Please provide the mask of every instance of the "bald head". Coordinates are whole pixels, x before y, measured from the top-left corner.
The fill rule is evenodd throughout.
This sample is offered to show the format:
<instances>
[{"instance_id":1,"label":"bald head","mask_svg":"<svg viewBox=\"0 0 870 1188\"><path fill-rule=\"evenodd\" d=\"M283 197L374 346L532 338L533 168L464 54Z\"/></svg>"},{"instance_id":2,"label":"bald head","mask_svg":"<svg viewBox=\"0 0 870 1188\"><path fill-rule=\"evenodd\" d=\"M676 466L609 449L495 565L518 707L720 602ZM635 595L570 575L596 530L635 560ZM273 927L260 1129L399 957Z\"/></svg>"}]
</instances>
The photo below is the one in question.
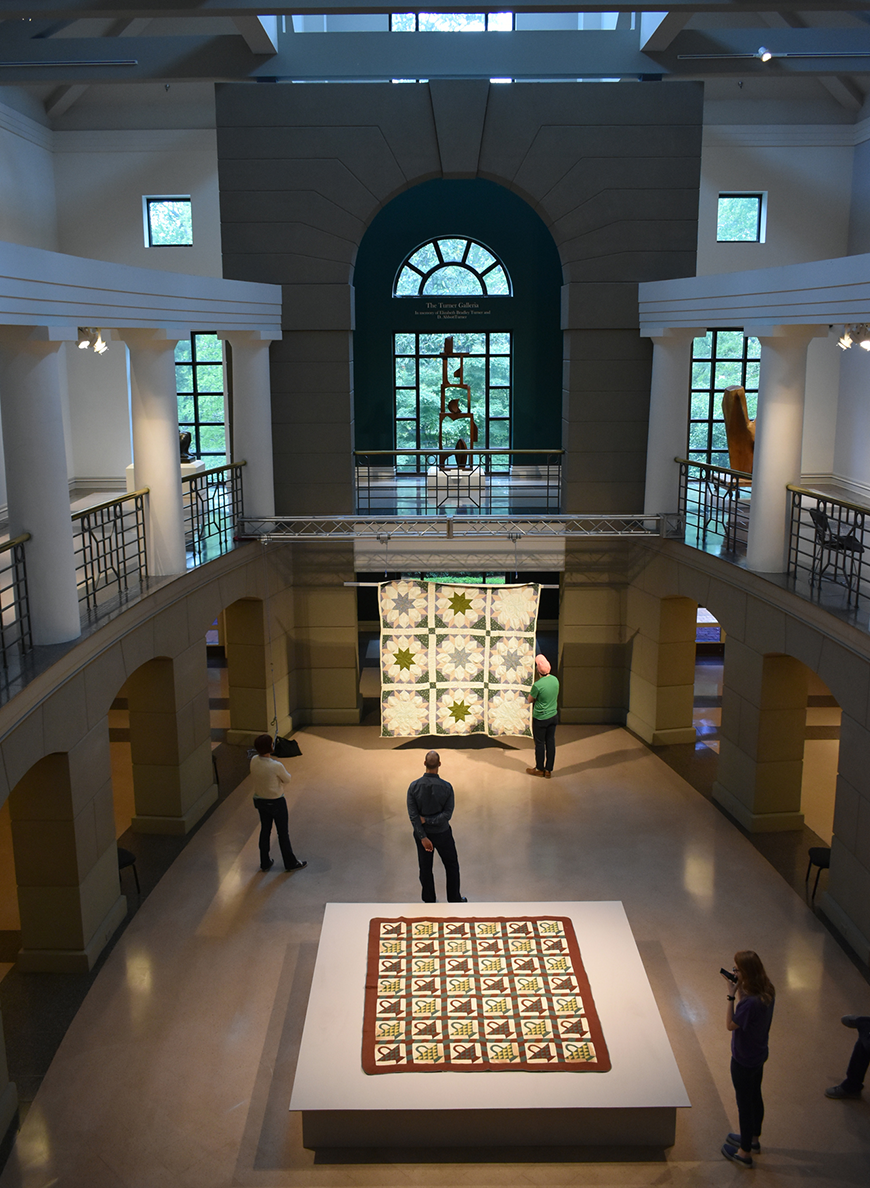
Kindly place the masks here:
<instances>
[{"instance_id":1,"label":"bald head","mask_svg":"<svg viewBox=\"0 0 870 1188\"><path fill-rule=\"evenodd\" d=\"M427 771L432 771L437 770L440 766L440 754L436 751L432 750L427 752L424 759L424 764Z\"/></svg>"}]
</instances>

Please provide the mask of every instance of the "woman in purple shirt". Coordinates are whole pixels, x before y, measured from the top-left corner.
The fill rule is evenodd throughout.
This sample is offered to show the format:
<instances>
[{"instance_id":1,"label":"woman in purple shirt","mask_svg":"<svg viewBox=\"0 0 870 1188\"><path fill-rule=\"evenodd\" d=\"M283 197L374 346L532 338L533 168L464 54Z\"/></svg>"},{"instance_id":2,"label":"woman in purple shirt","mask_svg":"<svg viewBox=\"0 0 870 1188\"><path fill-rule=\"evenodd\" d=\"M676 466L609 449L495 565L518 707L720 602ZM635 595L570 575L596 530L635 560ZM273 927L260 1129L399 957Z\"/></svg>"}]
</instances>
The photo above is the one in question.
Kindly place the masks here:
<instances>
[{"instance_id":1,"label":"woman in purple shirt","mask_svg":"<svg viewBox=\"0 0 870 1188\"><path fill-rule=\"evenodd\" d=\"M738 1107L739 1133L729 1133L721 1153L727 1158L746 1167L752 1167L752 1152L758 1153L764 1110L761 1088L764 1064L768 1057L768 1038L774 1006L775 991L757 954L748 950L735 953L734 964L735 983L726 977L730 991L727 996L726 1027L731 1033L731 1075Z\"/></svg>"}]
</instances>

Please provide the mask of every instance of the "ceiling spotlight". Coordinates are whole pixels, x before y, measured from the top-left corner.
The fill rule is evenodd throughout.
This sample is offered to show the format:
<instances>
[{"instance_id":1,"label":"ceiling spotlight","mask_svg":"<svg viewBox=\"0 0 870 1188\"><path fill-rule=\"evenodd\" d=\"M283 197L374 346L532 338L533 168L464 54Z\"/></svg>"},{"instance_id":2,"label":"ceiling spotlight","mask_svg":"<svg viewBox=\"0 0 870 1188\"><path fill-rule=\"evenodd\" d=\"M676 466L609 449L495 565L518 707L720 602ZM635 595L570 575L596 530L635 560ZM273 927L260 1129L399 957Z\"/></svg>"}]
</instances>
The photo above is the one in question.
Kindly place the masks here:
<instances>
[{"instance_id":1,"label":"ceiling spotlight","mask_svg":"<svg viewBox=\"0 0 870 1188\"><path fill-rule=\"evenodd\" d=\"M853 340L850 333L850 326L844 326L844 332L838 341L838 346L843 350L849 350L853 344Z\"/></svg>"},{"instance_id":2,"label":"ceiling spotlight","mask_svg":"<svg viewBox=\"0 0 870 1188\"><path fill-rule=\"evenodd\" d=\"M860 347L866 351L870 351L870 327L864 325L858 328L858 342Z\"/></svg>"},{"instance_id":3,"label":"ceiling spotlight","mask_svg":"<svg viewBox=\"0 0 870 1188\"><path fill-rule=\"evenodd\" d=\"M760 46L757 52L761 61L766 62L770 61L774 55L764 46Z\"/></svg>"},{"instance_id":4,"label":"ceiling spotlight","mask_svg":"<svg viewBox=\"0 0 870 1188\"><path fill-rule=\"evenodd\" d=\"M108 350L108 345L103 339L101 330L97 328L83 327L79 327L79 332L78 349L86 350L91 346L95 353L100 355L104 353Z\"/></svg>"}]
</instances>

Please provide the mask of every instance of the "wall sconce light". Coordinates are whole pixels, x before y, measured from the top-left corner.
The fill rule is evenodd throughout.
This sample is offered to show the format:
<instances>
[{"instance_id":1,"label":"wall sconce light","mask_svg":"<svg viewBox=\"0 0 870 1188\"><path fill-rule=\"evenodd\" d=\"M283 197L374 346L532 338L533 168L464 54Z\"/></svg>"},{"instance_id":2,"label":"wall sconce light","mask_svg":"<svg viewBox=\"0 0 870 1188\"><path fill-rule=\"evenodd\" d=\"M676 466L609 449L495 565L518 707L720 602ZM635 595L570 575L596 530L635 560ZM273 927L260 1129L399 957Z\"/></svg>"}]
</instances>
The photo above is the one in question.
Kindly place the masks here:
<instances>
[{"instance_id":1,"label":"wall sconce light","mask_svg":"<svg viewBox=\"0 0 870 1188\"><path fill-rule=\"evenodd\" d=\"M97 328L79 327L79 332L78 349L86 350L91 346L96 354L101 355L108 350L108 344L103 340L101 330Z\"/></svg>"}]
</instances>

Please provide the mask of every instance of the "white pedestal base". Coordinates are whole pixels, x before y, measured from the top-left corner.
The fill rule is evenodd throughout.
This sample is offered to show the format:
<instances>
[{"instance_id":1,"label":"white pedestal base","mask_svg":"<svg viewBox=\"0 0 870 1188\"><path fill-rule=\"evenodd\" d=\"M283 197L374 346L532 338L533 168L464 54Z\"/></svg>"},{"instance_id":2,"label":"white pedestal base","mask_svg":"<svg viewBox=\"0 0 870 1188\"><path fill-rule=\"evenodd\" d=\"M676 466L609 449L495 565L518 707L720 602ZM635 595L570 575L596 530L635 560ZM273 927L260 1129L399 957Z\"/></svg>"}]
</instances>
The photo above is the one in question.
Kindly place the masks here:
<instances>
[{"instance_id":1,"label":"white pedestal base","mask_svg":"<svg viewBox=\"0 0 870 1188\"><path fill-rule=\"evenodd\" d=\"M445 506L450 507L465 504L481 507L484 498L486 480L482 469L477 466L468 471L449 468L445 471L436 466L430 466L427 472L426 487L427 507L432 508Z\"/></svg>"},{"instance_id":2,"label":"white pedestal base","mask_svg":"<svg viewBox=\"0 0 870 1188\"><path fill-rule=\"evenodd\" d=\"M556 903L419 904L327 904L290 1107L301 1112L305 1147L552 1145L669 1146L674 1140L676 1109L690 1104L623 908L620 902ZM571 917L612 1063L608 1073L409 1073L366 1076L361 1067L362 1024L369 920L382 916L460 915L559 915Z\"/></svg>"}]
</instances>

